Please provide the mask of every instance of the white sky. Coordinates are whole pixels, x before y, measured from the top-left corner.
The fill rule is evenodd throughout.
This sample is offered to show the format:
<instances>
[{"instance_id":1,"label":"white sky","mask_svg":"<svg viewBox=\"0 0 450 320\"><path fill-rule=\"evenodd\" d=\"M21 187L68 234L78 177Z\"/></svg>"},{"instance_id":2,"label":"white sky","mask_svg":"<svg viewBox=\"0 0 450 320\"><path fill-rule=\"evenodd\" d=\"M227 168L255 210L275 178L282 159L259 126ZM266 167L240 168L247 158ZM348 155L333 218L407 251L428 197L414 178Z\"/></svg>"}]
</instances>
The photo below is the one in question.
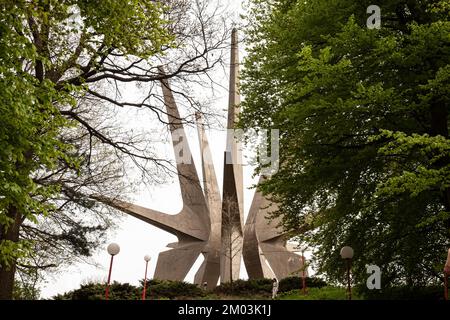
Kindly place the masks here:
<instances>
[{"instance_id":1,"label":"white sky","mask_svg":"<svg viewBox=\"0 0 450 320\"><path fill-rule=\"evenodd\" d=\"M120 252L114 259L114 264L112 274L112 281L126 282L137 285L139 280L144 278L145 263L144 256L148 254L152 258L149 263L148 278L152 278L155 270L158 254L162 251L169 249L165 246L169 243L178 241L176 237L140 220L124 214L116 230L109 231L106 244L113 242L120 244ZM80 287L80 285L89 281L106 281L110 258L105 248L99 248L91 259L97 266L84 263L80 263L61 271L57 274L49 275L46 282L41 288L41 298L49 298L59 293L63 293ZM177 214L181 209L182 203L178 180L175 176L169 183L148 188L142 186L140 192L131 196L134 203L169 214ZM223 153L225 149L226 133L216 130L206 130L212 154L219 186L222 187L223 164ZM246 217L253 198L254 190L248 188L257 182L257 177L253 178L253 167L244 165L244 205ZM200 156L197 133L194 128L185 128L199 176L201 176ZM145 126L145 115L140 111L127 109L125 112L130 121L138 121L137 125ZM235 21L239 21L238 13L241 9L241 1L226 0L219 3L228 7L234 13ZM228 103L228 91L223 91L216 93L219 110L224 110L224 116ZM195 273L203 260L204 256L200 255L185 280L192 283ZM226 74L219 74L216 79L224 87L228 88L228 69ZM161 150L162 154L173 154L171 143L167 143ZM241 278L248 278L242 261L241 268ZM240 51L241 61L245 53L241 45ZM148 127L152 128L152 123L148 123ZM197 94L203 95L202 91Z\"/></svg>"}]
</instances>

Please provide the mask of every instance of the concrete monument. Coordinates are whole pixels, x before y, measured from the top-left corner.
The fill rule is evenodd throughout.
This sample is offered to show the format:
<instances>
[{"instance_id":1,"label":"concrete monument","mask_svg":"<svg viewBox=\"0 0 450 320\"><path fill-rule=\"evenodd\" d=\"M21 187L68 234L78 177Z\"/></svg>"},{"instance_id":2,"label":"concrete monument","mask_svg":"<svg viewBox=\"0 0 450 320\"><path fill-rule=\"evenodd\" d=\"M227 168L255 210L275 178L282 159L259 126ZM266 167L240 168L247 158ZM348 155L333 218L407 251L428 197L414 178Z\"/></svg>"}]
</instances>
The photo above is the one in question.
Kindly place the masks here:
<instances>
[{"instance_id":1,"label":"concrete monument","mask_svg":"<svg viewBox=\"0 0 450 320\"><path fill-rule=\"evenodd\" d=\"M203 183L200 182L175 100L167 80L162 80L161 84L168 117L173 146L176 153L180 150L176 157L184 160L176 162L183 204L182 210L177 215L171 215L119 200L96 197L96 199L172 234L178 238L178 242L168 244L169 250L159 253L154 279L184 280L200 253L205 259L195 275L194 282L211 289L217 285L219 278L222 283L238 279L242 255L249 278L275 278L279 280L301 269L301 257L289 251L286 247L286 240L277 226L278 221L266 219L270 211L276 209L276 205L271 203L258 192L255 194L247 220L244 226L242 161L240 151L240 143L232 134L228 134L224 162L223 192L221 197L207 139L200 114L196 115L202 162ZM239 113L240 98L238 90L239 65L237 31L233 30L232 34L228 118L227 129L233 129Z\"/></svg>"}]
</instances>

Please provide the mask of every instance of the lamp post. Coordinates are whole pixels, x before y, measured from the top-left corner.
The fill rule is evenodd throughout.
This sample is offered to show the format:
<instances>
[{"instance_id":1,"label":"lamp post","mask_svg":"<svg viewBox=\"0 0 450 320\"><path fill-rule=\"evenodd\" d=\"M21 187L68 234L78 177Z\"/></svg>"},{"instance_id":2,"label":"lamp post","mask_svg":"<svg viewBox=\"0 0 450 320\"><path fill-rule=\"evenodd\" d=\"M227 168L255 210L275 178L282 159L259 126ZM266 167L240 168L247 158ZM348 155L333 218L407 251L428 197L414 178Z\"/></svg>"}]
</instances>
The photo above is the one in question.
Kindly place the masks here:
<instances>
[{"instance_id":1,"label":"lamp post","mask_svg":"<svg viewBox=\"0 0 450 320\"><path fill-rule=\"evenodd\" d=\"M303 295L307 295L306 279L307 275L306 258L305 259L304 253L308 248L307 246L304 246L300 247L293 247L295 248L288 250L291 252L301 252L302 256L298 257L301 265L301 269L298 270L303 272L301 274L302 282L302 291ZM294 260L293 258L289 258L288 261L290 262Z\"/></svg>"},{"instance_id":2,"label":"lamp post","mask_svg":"<svg viewBox=\"0 0 450 320\"><path fill-rule=\"evenodd\" d=\"M445 300L448 300L448 278L450 275L450 248L448 251L448 255L444 268L444 294Z\"/></svg>"},{"instance_id":3,"label":"lamp post","mask_svg":"<svg viewBox=\"0 0 450 320\"><path fill-rule=\"evenodd\" d=\"M145 268L144 282L143 287L142 300L145 300L146 298L146 289L147 273L148 263L151 259L152 258L148 255L144 255L145 265L146 263Z\"/></svg>"},{"instance_id":4,"label":"lamp post","mask_svg":"<svg viewBox=\"0 0 450 320\"><path fill-rule=\"evenodd\" d=\"M350 275L351 265L351 259L353 258L354 252L352 248L348 246L345 246L341 249L340 254L342 258L342 259L346 260L347 275L348 295L348 300L352 300L351 283Z\"/></svg>"},{"instance_id":5,"label":"lamp post","mask_svg":"<svg viewBox=\"0 0 450 320\"><path fill-rule=\"evenodd\" d=\"M115 255L116 255L120 252L120 248L118 244L114 243L110 243L107 248L107 252L111 255L110 265L107 283L105 294L105 299L108 300L109 298L109 290L111 275L113 263L113 259Z\"/></svg>"}]
</instances>

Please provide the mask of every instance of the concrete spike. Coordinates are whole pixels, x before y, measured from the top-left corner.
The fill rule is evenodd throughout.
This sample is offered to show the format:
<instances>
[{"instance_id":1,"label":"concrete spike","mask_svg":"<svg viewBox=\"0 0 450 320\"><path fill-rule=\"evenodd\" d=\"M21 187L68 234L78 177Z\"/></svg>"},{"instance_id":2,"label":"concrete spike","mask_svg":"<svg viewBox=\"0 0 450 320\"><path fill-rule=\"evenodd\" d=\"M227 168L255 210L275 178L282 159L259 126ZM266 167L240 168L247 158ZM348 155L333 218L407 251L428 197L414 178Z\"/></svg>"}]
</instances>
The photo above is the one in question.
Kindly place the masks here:
<instances>
[{"instance_id":1,"label":"concrete spike","mask_svg":"<svg viewBox=\"0 0 450 320\"><path fill-rule=\"evenodd\" d=\"M231 43L230 71L229 88L229 93L228 112L227 125L228 133L227 131L226 153L225 164L229 164L233 165L233 173L235 177L235 187L237 191L238 202L241 221L241 225L244 225L243 188L242 151L241 143L236 136L234 130L239 117L240 111L239 77L239 52L237 31L236 27L232 30Z\"/></svg>"},{"instance_id":2,"label":"concrete spike","mask_svg":"<svg viewBox=\"0 0 450 320\"><path fill-rule=\"evenodd\" d=\"M224 154L223 194L222 199L222 237L221 274L221 283L228 282L232 279L236 279L239 277L242 252L242 230L244 213L243 210L243 180L241 147L234 134L230 129L234 129L239 114L240 106L240 98L238 89L239 65L239 59L237 30L233 28L231 42L230 75L228 116L227 127L228 131L227 136L226 150ZM231 241L233 244L231 252L229 254ZM230 202L237 205L230 206ZM233 274L230 274L230 268Z\"/></svg>"},{"instance_id":3,"label":"concrete spike","mask_svg":"<svg viewBox=\"0 0 450 320\"><path fill-rule=\"evenodd\" d=\"M207 288L212 289L216 286L220 275L220 260L221 238L221 225L222 221L221 210L221 198L208 141L205 132L201 114L197 112L196 116L198 136L201 154L203 178L203 188L206 200L208 206L211 224L211 229L208 244L204 249L203 253L204 257L204 261L195 276L194 281L196 284L203 285L204 282L207 282Z\"/></svg>"},{"instance_id":4,"label":"concrete spike","mask_svg":"<svg viewBox=\"0 0 450 320\"><path fill-rule=\"evenodd\" d=\"M233 29L231 37L231 46L230 69L229 96L228 120L227 125L227 129L233 129L238 118L240 111L240 97L238 85L239 83L239 51L238 42L237 29Z\"/></svg>"},{"instance_id":5,"label":"concrete spike","mask_svg":"<svg viewBox=\"0 0 450 320\"><path fill-rule=\"evenodd\" d=\"M192 240L203 241L208 241L209 233L205 228L199 228L199 221L195 213L193 211L186 207L178 214L172 215L167 214L140 206L124 201L97 196L92 196L92 198L97 200L119 210L159 228L179 237L184 235L192 238Z\"/></svg>"},{"instance_id":6,"label":"concrete spike","mask_svg":"<svg viewBox=\"0 0 450 320\"><path fill-rule=\"evenodd\" d=\"M200 183L195 165L192 156L187 138L175 99L169 84L167 80L162 80L161 83L166 108L169 119L169 127L172 137L173 146L175 151L175 156L177 163L177 168L180 185L181 193L183 199L184 205L190 208L199 215L200 218L205 227L209 227L210 224L206 201Z\"/></svg>"}]
</instances>

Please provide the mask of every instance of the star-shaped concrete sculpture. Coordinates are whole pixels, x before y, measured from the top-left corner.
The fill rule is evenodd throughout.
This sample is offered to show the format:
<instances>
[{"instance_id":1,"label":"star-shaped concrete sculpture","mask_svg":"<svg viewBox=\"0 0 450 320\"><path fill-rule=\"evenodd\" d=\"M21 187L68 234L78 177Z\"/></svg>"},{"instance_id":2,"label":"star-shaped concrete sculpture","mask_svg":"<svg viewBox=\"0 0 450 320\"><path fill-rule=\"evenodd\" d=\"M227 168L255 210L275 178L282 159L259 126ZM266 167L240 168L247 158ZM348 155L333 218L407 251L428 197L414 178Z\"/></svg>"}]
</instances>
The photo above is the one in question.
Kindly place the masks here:
<instances>
[{"instance_id":1,"label":"star-shaped concrete sculpture","mask_svg":"<svg viewBox=\"0 0 450 320\"><path fill-rule=\"evenodd\" d=\"M267 220L269 211L277 208L256 191L244 229L243 186L242 160L240 154L240 142L231 134L227 135L227 142L224 160L223 192L221 197L219 190L210 150L200 114L197 114L197 124L201 153L203 180L201 185L177 106L168 81L163 79L161 83L174 150L183 154L176 154L177 162L177 169L183 203L182 210L174 216L123 201L101 197L94 198L172 234L178 238L178 242L169 244L170 250L159 253L154 279L184 280L199 255L203 253L204 261L195 275L194 282L203 285L206 281L208 289L215 288L220 277L221 283L228 282L239 278L242 254L249 278L275 277L280 280L301 268L301 258L286 248L286 240L277 225L277 220ZM233 129L239 114L240 97L238 91L239 64L237 30L232 31L228 120L227 129ZM229 239L233 240L232 246Z\"/></svg>"}]
</instances>

